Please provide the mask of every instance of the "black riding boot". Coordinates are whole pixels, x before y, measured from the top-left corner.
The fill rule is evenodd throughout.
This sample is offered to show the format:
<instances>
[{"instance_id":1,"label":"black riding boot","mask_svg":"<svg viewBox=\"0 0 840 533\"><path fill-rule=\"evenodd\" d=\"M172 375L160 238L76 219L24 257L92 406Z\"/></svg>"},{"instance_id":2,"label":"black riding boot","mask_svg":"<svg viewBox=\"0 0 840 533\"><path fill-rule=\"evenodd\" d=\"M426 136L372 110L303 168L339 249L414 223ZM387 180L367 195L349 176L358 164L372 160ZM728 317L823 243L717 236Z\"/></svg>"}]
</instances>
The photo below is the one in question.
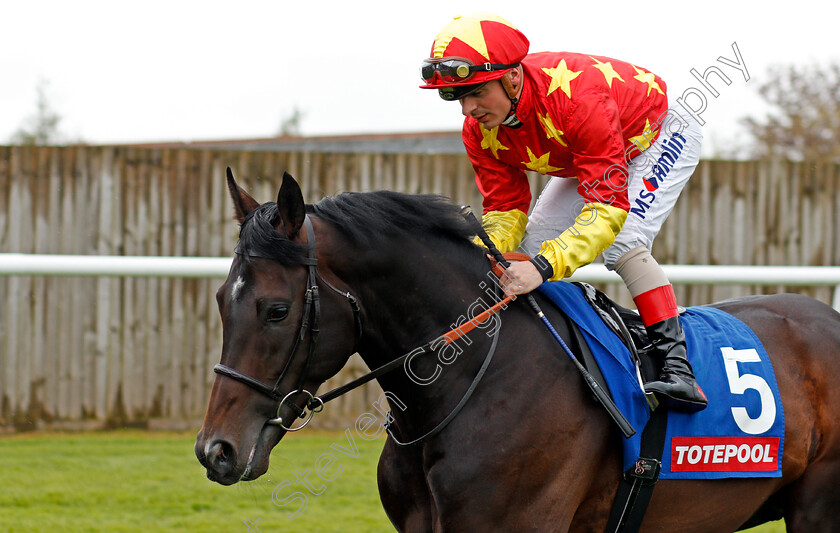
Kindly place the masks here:
<instances>
[{"instance_id":1,"label":"black riding boot","mask_svg":"<svg viewBox=\"0 0 840 533\"><path fill-rule=\"evenodd\" d=\"M661 401L674 410L686 412L696 412L705 408L707 404L707 398L697 384L690 364L687 359L685 337L677 317L672 317L647 327L645 327L652 345L664 355L664 362L659 381L650 382L645 384L645 391L656 393Z\"/></svg>"}]
</instances>

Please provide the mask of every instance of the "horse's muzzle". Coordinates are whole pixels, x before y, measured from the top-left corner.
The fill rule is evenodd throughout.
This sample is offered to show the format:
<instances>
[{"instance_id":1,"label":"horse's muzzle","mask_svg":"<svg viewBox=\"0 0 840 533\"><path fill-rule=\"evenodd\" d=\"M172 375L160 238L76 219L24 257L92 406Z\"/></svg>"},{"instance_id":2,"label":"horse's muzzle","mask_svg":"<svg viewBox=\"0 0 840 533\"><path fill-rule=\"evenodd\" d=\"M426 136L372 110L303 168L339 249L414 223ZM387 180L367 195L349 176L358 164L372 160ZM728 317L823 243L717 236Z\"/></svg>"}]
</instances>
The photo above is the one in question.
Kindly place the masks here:
<instances>
[{"instance_id":1,"label":"horse's muzzle","mask_svg":"<svg viewBox=\"0 0 840 533\"><path fill-rule=\"evenodd\" d=\"M206 468L208 479L224 485L229 485L239 481L240 474L234 474L237 462L237 454L233 445L226 440L218 439L212 441L208 441L202 446L200 439L196 444L195 450L196 456L201 464Z\"/></svg>"}]
</instances>

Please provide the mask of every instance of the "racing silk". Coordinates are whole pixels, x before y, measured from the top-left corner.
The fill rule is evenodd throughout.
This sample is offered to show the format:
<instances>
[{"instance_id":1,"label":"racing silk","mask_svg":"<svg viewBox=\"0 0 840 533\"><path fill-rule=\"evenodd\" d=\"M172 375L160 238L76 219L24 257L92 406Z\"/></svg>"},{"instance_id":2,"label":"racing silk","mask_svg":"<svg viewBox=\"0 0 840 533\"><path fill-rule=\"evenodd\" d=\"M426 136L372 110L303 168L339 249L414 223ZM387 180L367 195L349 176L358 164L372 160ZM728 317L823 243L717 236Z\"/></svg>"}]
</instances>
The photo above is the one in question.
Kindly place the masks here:
<instances>
[{"instance_id":1,"label":"racing silk","mask_svg":"<svg viewBox=\"0 0 840 533\"><path fill-rule=\"evenodd\" d=\"M656 139L668 108L665 83L658 76L632 64L605 57L565 52L544 52L528 55L522 62L524 77L516 115L523 124L515 128L501 126L488 130L468 115L464 121L462 136L467 153L474 167L477 186L483 196L484 228L502 252L514 251L524 236L531 193L526 171L579 180L578 191L586 203L574 225L552 240L543 243L540 252L553 268L552 281L571 275L580 266L590 263L613 242L624 223L629 207L627 192L627 165Z\"/></svg>"}]
</instances>

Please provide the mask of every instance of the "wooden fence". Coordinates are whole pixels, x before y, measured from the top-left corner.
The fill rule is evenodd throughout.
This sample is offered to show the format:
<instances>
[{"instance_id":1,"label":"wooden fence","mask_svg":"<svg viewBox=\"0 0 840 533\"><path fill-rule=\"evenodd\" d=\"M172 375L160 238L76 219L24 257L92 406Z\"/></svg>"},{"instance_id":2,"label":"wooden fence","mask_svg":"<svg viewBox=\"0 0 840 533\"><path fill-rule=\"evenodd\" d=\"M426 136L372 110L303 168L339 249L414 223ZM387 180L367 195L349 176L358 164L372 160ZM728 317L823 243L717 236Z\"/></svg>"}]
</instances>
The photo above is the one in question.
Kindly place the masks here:
<instances>
[{"instance_id":1,"label":"wooden fence","mask_svg":"<svg viewBox=\"0 0 840 533\"><path fill-rule=\"evenodd\" d=\"M224 181L224 167L232 166L241 184L262 202L275 198L282 171L288 171L300 180L307 202L345 190L390 189L414 193L431 192L447 195L458 203L481 204L467 159L460 155L284 153L114 147L0 147L0 252L59 254L178 256L231 256L237 233ZM221 280L202 279L49 277L13 276L0 279L0 432L33 427L96 427L126 424L153 426L163 420L195 426L205 410L220 351L221 330L213 295ZM703 161L653 247L660 263L772 265L840 265L840 168L833 164ZM320 420L323 425L340 425L371 406L381 392L374 386L335 401ZM698 304L743 294L785 290L779 287L677 287L680 304ZM356 358L331 384L343 382L367 370ZM606 292L626 305L630 303L623 287L611 286ZM803 290L827 303L832 298L829 288ZM535 198L546 179L532 176Z\"/></svg>"}]
</instances>

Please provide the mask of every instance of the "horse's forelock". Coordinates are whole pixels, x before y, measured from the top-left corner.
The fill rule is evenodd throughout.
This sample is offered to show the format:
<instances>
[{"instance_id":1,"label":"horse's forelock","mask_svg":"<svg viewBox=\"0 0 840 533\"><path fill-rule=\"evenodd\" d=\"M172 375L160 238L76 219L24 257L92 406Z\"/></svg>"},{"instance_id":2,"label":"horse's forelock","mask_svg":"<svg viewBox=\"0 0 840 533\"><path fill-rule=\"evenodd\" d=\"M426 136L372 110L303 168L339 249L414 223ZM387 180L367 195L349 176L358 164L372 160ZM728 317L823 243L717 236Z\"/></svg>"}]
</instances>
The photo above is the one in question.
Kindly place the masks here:
<instances>
[{"instance_id":1,"label":"horse's forelock","mask_svg":"<svg viewBox=\"0 0 840 533\"><path fill-rule=\"evenodd\" d=\"M236 252L246 257L251 256L268 258L276 260L285 266L293 266L303 264L306 250L305 246L291 241L276 229L280 217L276 203L268 201L252 211L244 218L240 227L239 241Z\"/></svg>"}]
</instances>

